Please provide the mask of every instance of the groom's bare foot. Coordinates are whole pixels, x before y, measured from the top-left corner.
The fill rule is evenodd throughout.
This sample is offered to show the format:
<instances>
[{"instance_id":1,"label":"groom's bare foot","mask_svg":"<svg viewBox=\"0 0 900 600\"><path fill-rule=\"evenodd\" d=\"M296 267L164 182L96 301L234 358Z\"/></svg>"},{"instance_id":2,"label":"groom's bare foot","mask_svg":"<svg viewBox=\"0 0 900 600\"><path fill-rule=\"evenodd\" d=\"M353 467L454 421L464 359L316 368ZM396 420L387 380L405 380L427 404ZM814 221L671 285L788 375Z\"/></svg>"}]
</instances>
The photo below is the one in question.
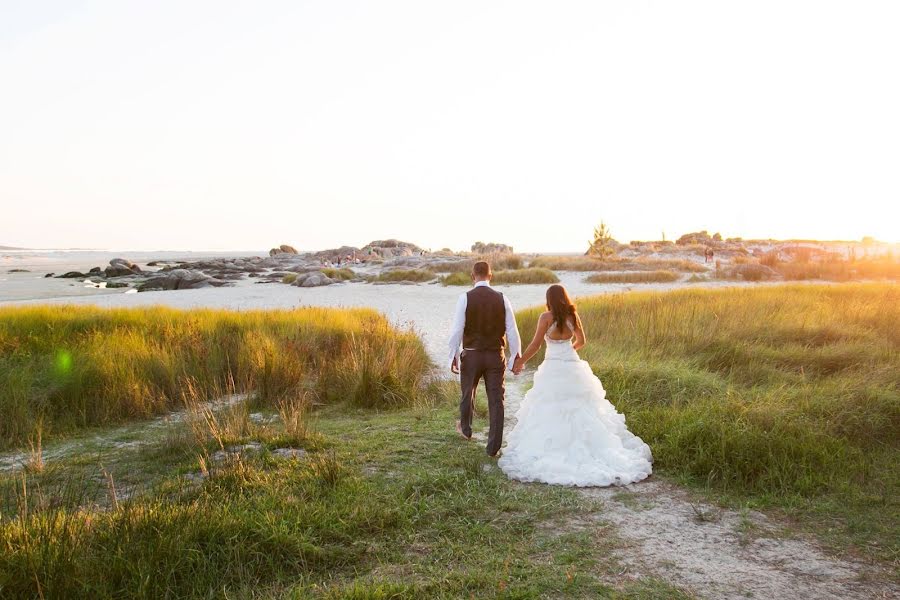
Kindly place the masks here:
<instances>
[{"instance_id":1,"label":"groom's bare foot","mask_svg":"<svg viewBox=\"0 0 900 600\"><path fill-rule=\"evenodd\" d=\"M460 435L462 437L467 440L471 441L471 436L466 436L462 430L461 425L461 421L457 420L456 423L456 430Z\"/></svg>"}]
</instances>

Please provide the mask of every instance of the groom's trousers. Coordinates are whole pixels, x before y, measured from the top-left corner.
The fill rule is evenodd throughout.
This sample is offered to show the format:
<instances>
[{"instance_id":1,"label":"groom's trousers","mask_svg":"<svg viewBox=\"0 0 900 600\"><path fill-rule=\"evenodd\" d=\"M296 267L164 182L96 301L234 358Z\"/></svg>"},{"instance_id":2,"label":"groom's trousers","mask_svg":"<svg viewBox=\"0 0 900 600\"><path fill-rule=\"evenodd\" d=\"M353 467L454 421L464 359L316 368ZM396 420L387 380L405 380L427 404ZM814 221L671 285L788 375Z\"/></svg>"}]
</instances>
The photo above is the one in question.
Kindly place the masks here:
<instances>
[{"instance_id":1,"label":"groom's trousers","mask_svg":"<svg viewBox=\"0 0 900 600\"><path fill-rule=\"evenodd\" d=\"M493 350L463 350L460 359L460 372L461 392L460 417L462 433L468 437L472 436L472 422L476 390L479 380L483 378L488 399L489 427L487 446L487 454L492 456L498 452L502 442L504 419L504 378L506 366L506 359L502 349Z\"/></svg>"}]
</instances>

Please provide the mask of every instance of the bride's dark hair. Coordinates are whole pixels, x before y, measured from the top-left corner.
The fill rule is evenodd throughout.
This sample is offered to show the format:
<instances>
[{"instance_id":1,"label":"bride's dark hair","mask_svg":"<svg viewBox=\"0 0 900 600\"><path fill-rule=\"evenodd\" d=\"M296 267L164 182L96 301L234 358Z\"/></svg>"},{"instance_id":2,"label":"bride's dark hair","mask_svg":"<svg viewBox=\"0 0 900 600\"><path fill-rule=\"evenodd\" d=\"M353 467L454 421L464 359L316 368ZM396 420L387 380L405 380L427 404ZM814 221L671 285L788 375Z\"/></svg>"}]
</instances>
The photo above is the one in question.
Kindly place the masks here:
<instances>
[{"instance_id":1,"label":"bride's dark hair","mask_svg":"<svg viewBox=\"0 0 900 600\"><path fill-rule=\"evenodd\" d=\"M570 316L575 321L576 315L576 308L570 299L565 288L562 285L554 284L547 289L546 296L547 308L552 314L554 322L557 324L557 328L561 331L567 327L566 322Z\"/></svg>"}]
</instances>

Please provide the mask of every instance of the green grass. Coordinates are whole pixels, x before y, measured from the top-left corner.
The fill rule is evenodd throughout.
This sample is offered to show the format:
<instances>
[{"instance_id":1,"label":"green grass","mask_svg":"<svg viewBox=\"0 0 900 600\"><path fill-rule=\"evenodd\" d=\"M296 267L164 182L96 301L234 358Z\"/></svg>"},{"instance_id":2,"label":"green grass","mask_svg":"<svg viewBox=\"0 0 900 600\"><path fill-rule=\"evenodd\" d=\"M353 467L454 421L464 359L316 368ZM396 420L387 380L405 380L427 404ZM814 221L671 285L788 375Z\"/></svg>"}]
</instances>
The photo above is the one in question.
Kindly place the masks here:
<instances>
[{"instance_id":1,"label":"green grass","mask_svg":"<svg viewBox=\"0 0 900 600\"><path fill-rule=\"evenodd\" d=\"M707 268L702 264L686 259L662 259L641 257L633 259L629 259L614 257L606 260L585 256L539 256L530 262L529 266L545 268L557 271L639 271L672 270L682 272L706 272Z\"/></svg>"},{"instance_id":2,"label":"green grass","mask_svg":"<svg viewBox=\"0 0 900 600\"><path fill-rule=\"evenodd\" d=\"M673 271L661 270L655 271L627 272L605 272L593 274L584 279L586 283L643 283L672 282L677 281L681 278L680 274Z\"/></svg>"},{"instance_id":3,"label":"green grass","mask_svg":"<svg viewBox=\"0 0 900 600\"><path fill-rule=\"evenodd\" d=\"M617 577L623 569L614 552L619 540L597 516L598 508L571 489L523 485L508 480L484 454L482 445L462 442L451 428L455 411L451 405L379 413L345 406L324 407L316 416L316 434L300 443L310 452L301 459L276 458L271 451L281 434L281 423L248 429L231 441L259 440L263 450L238 455L209 469L209 478L193 484L181 474L197 472L211 449L204 443L181 443L178 426L139 449L118 450L114 455L82 453L56 465L53 473L0 475L0 489L7 501L0 505L0 596L7 598L206 598L210 597L299 598L533 598L556 597L641 599L690 597L660 580ZM95 507L81 492L94 481L92 475L103 471L112 482L139 472L147 476L133 498Z\"/></svg>"},{"instance_id":4,"label":"green grass","mask_svg":"<svg viewBox=\"0 0 900 600\"><path fill-rule=\"evenodd\" d=\"M398 270L384 271L369 281L376 282L396 283L403 282L425 282L433 280L437 277L434 272L424 269L398 269Z\"/></svg>"},{"instance_id":5,"label":"green grass","mask_svg":"<svg viewBox=\"0 0 900 600\"><path fill-rule=\"evenodd\" d=\"M119 309L62 306L0 309L0 446L21 445L38 432L51 435L160 414L196 402L238 392L252 392L258 402L272 404L304 393L317 403L348 400L359 405L389 407L408 405L417 401L431 365L420 340L413 333L395 330L382 315L367 309L346 310L309 308L287 311L178 310L162 308Z\"/></svg>"},{"instance_id":6,"label":"green grass","mask_svg":"<svg viewBox=\"0 0 900 600\"><path fill-rule=\"evenodd\" d=\"M900 288L889 284L846 284L827 286L783 286L747 289L703 290L607 295L578 301L589 344L580 352L604 383L611 401L627 416L630 427L653 447L656 470L736 503L785 510L839 545L853 544L871 554L896 562L900 552L900 391ZM521 330L533 329L541 308L518 313Z\"/></svg>"}]
</instances>

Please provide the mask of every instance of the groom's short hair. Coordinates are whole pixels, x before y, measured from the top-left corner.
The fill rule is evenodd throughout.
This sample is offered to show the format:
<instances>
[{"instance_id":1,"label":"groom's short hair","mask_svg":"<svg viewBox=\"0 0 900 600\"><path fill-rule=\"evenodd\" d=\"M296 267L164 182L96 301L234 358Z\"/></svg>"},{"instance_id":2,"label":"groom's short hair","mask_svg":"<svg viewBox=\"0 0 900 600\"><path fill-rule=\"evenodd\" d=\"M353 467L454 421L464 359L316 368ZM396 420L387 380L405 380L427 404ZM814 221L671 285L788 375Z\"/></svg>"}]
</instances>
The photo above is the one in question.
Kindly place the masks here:
<instances>
[{"instance_id":1,"label":"groom's short hair","mask_svg":"<svg viewBox=\"0 0 900 600\"><path fill-rule=\"evenodd\" d=\"M473 266L472 270L472 274L477 277L486 277L491 274L491 268L488 262L484 261L477 261Z\"/></svg>"}]
</instances>

